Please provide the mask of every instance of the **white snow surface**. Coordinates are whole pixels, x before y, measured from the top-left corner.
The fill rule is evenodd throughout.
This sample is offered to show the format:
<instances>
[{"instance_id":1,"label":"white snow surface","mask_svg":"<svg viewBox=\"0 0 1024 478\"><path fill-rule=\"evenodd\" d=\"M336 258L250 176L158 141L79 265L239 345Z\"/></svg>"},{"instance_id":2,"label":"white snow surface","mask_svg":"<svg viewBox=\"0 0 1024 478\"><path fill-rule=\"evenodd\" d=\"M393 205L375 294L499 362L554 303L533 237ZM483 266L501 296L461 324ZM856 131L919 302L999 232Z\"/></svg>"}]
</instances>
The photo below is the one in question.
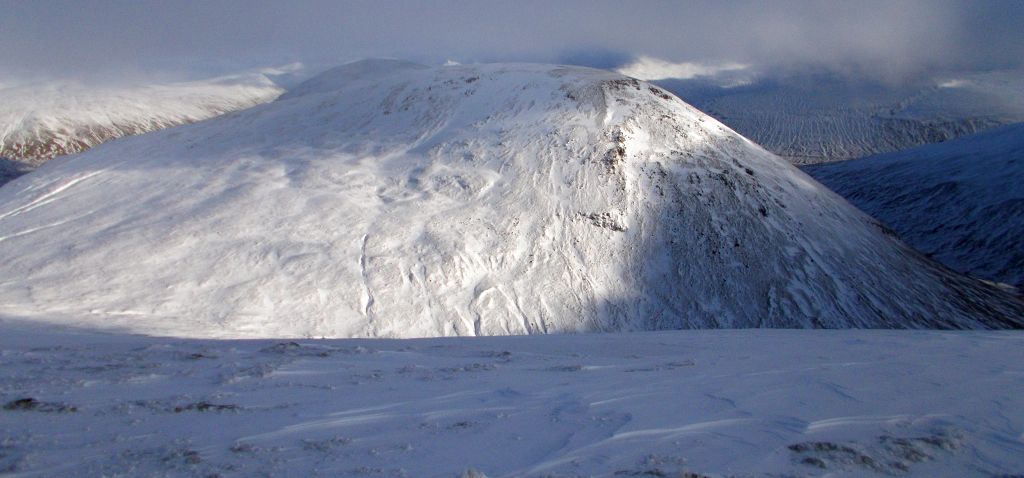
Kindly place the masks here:
<instances>
[{"instance_id":1,"label":"white snow surface","mask_svg":"<svg viewBox=\"0 0 1024 478\"><path fill-rule=\"evenodd\" d=\"M105 144L79 155L58 159L0 189L0 312L33 320L185 337L404 337L730 327L1021 327L1024 306L1018 298L940 267L888 235L881 226L800 171L659 88L611 72L562 66L502 64L429 68L402 62L377 60L345 65L300 85L274 102L198 123Z\"/></svg>"},{"instance_id":2,"label":"white snow surface","mask_svg":"<svg viewBox=\"0 0 1024 478\"><path fill-rule=\"evenodd\" d=\"M807 167L806 171L866 212L886 223L909 244L955 270L975 276L1020 287L1024 285L1024 122L937 144L845 162Z\"/></svg>"},{"instance_id":3,"label":"white snow surface","mask_svg":"<svg viewBox=\"0 0 1024 478\"><path fill-rule=\"evenodd\" d=\"M880 476L965 477L1018 476L1024 469L1024 338L1020 332L729 330L401 340L203 341L45 331L7 320L0 329L0 475L12 477L73 476L519 477L634 476L738 477L787 476Z\"/></svg>"},{"instance_id":4,"label":"white snow surface","mask_svg":"<svg viewBox=\"0 0 1024 478\"><path fill-rule=\"evenodd\" d=\"M844 160L901 150L969 135L994 127L1024 121L1024 70L1009 70L973 73L954 78L939 78L934 81L905 84L874 84L810 75L797 75L792 78L734 86L720 87L715 84L743 80L730 78L696 81L664 81L659 84L769 150L786 158L795 164L808 164Z\"/></svg>"},{"instance_id":5,"label":"white snow surface","mask_svg":"<svg viewBox=\"0 0 1024 478\"><path fill-rule=\"evenodd\" d=\"M98 86L70 81L55 81L0 87L0 156L34 165L40 164L56 156L80 152L109 140L197 121L273 100L283 92L267 75L278 71L270 70L187 82Z\"/></svg>"}]
</instances>

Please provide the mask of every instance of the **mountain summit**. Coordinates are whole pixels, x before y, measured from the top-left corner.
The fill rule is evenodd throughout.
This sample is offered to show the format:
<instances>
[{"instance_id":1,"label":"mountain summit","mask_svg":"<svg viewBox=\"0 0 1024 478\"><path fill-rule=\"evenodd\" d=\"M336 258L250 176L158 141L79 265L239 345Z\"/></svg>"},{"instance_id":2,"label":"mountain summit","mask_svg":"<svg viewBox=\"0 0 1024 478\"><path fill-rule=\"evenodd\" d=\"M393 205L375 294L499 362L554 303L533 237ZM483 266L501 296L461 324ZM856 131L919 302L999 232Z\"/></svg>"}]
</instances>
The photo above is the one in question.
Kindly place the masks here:
<instances>
[{"instance_id":1,"label":"mountain summit","mask_svg":"<svg viewBox=\"0 0 1024 478\"><path fill-rule=\"evenodd\" d=\"M502 64L429 68L402 62L372 60L342 66L300 85L274 102L205 121L105 144L80 155L58 159L0 189L0 313L34 320L171 335L211 337L307 336L398 337L723 327L1021 327L1024 305L1017 298L944 269L905 246L873 220L784 161L659 88L612 72L563 66Z\"/></svg>"}]
</instances>

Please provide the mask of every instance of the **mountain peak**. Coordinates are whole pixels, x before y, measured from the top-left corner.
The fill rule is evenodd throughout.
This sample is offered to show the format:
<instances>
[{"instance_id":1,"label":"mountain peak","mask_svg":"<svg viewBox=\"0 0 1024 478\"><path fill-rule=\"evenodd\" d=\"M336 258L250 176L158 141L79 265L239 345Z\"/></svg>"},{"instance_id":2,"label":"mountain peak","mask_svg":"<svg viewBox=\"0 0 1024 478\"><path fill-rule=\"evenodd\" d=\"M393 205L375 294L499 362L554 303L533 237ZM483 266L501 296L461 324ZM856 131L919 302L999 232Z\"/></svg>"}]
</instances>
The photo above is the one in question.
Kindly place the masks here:
<instances>
[{"instance_id":1,"label":"mountain peak","mask_svg":"<svg viewBox=\"0 0 1024 478\"><path fill-rule=\"evenodd\" d=\"M964 328L1021 326L1024 304L1003 292L945 270L900 243L874 221L785 162L655 86L607 71L551 65L507 64L430 67L376 60L345 65L313 79L272 103L208 121L127 139L44 168L0 190L0 254L11 259L0 265L0 274L21 280L0 283L0 300L10 312L37 320L185 336L242 337L272 336L397 337L716 327L921 327Z\"/></svg>"}]
</instances>

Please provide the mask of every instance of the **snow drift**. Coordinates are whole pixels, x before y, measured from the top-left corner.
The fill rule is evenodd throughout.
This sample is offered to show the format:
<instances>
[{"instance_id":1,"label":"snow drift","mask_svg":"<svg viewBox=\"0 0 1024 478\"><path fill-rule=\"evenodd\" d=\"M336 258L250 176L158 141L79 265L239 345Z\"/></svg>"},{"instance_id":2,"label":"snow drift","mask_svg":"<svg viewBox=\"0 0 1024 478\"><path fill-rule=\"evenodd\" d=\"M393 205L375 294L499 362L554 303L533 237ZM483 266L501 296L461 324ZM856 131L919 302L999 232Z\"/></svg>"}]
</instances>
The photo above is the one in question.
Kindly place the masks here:
<instances>
[{"instance_id":1,"label":"snow drift","mask_svg":"<svg viewBox=\"0 0 1024 478\"><path fill-rule=\"evenodd\" d=\"M1009 332L730 330L427 339L411 341L343 339L215 341L47 331L0 321L0 434L0 467L5 478L50 476L243 477L261 476L362 478L549 477L1013 477L1024 468L1024 383L1024 334Z\"/></svg>"},{"instance_id":2,"label":"snow drift","mask_svg":"<svg viewBox=\"0 0 1024 478\"><path fill-rule=\"evenodd\" d=\"M808 167L806 171L865 211L889 225L909 244L955 270L978 277L1024 287L1024 139L1024 122L947 142L884 155L838 163Z\"/></svg>"},{"instance_id":3,"label":"snow drift","mask_svg":"<svg viewBox=\"0 0 1024 478\"><path fill-rule=\"evenodd\" d=\"M268 104L202 122L106 144L78 156L59 159L0 188L0 313L35 320L181 336L238 337L274 336L397 337L719 327L1020 327L1024 304L1007 294L944 269L900 243L874 221L796 169L657 87L610 72L558 66L504 64L431 68L395 61L364 61L330 70Z\"/></svg>"}]
</instances>

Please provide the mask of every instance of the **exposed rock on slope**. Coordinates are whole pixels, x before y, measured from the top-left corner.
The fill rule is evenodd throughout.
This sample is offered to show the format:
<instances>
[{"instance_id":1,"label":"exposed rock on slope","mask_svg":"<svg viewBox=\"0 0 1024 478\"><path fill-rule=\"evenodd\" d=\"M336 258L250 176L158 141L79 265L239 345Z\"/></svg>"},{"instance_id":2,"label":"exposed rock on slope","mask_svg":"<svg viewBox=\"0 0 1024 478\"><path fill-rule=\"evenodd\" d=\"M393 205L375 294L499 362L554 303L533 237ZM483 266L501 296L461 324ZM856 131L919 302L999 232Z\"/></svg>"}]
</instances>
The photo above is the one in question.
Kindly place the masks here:
<instances>
[{"instance_id":1,"label":"exposed rock on slope","mask_svg":"<svg viewBox=\"0 0 1024 478\"><path fill-rule=\"evenodd\" d=\"M889 225L908 243L955 270L974 276L1024 287L1024 122L948 142L846 162L808 167L806 171L865 211Z\"/></svg>"},{"instance_id":2,"label":"exposed rock on slope","mask_svg":"<svg viewBox=\"0 0 1024 478\"><path fill-rule=\"evenodd\" d=\"M493 65L428 68L395 61L368 61L337 68L269 104L200 123L110 143L77 156L54 161L0 189L0 256L13 259L0 263L0 312L33 319L188 336L425 336L712 327L1020 327L1024 305L1013 297L937 266L887 234L874 221L790 165L656 87L605 71L544 65Z\"/></svg>"}]
</instances>

